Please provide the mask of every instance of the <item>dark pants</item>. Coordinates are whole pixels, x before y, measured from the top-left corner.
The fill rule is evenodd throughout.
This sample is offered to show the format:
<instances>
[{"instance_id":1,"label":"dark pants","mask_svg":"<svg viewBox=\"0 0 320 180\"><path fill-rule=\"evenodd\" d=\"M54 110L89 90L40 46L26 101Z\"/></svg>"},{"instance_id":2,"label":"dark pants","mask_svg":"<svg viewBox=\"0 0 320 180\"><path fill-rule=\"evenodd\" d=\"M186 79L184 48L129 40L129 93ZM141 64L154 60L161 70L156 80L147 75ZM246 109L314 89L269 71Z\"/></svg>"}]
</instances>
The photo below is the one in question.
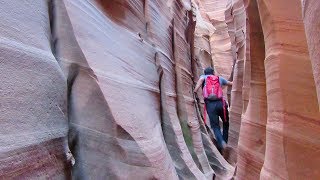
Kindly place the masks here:
<instances>
[{"instance_id":1,"label":"dark pants","mask_svg":"<svg viewBox=\"0 0 320 180\"><path fill-rule=\"evenodd\" d=\"M222 100L214 101L205 100L207 112L210 120L210 124L213 131L215 135L217 142L219 150L220 148L221 150L223 141L227 143L228 141L229 120L229 114L227 105L228 106L226 102L225 105L226 117L224 117L223 103ZM223 135L221 132L219 122L219 116L222 119L223 123Z\"/></svg>"}]
</instances>

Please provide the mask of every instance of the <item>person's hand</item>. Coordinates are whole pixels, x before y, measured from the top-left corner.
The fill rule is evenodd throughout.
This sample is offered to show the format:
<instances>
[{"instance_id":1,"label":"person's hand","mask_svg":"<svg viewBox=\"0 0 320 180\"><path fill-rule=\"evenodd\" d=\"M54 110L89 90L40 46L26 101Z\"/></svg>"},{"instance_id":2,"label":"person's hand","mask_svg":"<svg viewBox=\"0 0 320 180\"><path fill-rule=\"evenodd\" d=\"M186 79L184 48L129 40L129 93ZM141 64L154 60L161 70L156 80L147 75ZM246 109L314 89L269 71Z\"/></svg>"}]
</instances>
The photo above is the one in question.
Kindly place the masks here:
<instances>
[{"instance_id":1,"label":"person's hand","mask_svg":"<svg viewBox=\"0 0 320 180\"><path fill-rule=\"evenodd\" d=\"M192 127L192 122L190 121L188 121L187 125L189 126L187 127Z\"/></svg>"}]
</instances>

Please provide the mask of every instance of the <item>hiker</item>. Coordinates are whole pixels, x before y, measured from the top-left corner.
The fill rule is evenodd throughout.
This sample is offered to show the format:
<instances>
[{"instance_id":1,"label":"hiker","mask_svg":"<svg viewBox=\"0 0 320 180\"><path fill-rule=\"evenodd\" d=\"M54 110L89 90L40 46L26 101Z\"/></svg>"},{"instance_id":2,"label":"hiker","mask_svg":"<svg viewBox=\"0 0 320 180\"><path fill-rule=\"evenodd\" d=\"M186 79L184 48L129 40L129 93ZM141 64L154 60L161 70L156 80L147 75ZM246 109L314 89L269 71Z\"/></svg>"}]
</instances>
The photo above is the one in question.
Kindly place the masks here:
<instances>
[{"instance_id":1,"label":"hiker","mask_svg":"<svg viewBox=\"0 0 320 180\"><path fill-rule=\"evenodd\" d=\"M207 112L210 120L210 124L216 138L219 151L220 151L226 148L226 144L228 141L229 118L228 107L228 103L224 100L223 95L222 87L227 85L232 86L232 82L228 81L222 77L214 75L214 68L209 67L204 70L204 75L201 75L198 81L194 90L194 93L197 93L198 89L202 86L203 91L202 91L205 103L204 113L204 122L206 119L206 112ZM219 120L219 116L223 122L223 136L220 129Z\"/></svg>"}]
</instances>

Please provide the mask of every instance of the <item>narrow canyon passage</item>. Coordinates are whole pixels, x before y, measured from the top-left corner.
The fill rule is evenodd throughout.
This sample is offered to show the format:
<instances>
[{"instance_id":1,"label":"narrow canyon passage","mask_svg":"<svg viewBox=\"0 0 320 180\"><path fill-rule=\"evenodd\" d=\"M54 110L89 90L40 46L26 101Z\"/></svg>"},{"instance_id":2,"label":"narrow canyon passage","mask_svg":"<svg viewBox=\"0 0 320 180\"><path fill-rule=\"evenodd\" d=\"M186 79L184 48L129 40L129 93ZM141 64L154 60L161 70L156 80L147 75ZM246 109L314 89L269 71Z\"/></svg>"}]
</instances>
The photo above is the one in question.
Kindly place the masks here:
<instances>
[{"instance_id":1,"label":"narrow canyon passage","mask_svg":"<svg viewBox=\"0 0 320 180\"><path fill-rule=\"evenodd\" d=\"M0 4L0 111L0 179L161 179L165 180L188 179L319 179L320 147L320 85L319 80L320 22L318 18L320 2L313 0L104 0L2 0ZM196 82L205 68L213 66L216 74L233 82L232 88L224 88L224 97L229 103L230 121L228 148L221 154L216 146L215 136L210 127L210 121L204 124L204 102L201 92L193 93Z\"/></svg>"}]
</instances>

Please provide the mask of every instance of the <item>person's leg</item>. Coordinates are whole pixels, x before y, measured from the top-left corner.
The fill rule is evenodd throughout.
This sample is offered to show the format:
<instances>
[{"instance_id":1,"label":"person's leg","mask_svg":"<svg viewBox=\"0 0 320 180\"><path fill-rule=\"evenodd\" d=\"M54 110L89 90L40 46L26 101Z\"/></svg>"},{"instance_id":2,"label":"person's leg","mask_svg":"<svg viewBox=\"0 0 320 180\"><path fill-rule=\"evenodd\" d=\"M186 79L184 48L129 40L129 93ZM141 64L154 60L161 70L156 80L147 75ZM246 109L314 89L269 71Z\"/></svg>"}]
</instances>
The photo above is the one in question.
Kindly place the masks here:
<instances>
[{"instance_id":1,"label":"person's leg","mask_svg":"<svg viewBox=\"0 0 320 180\"><path fill-rule=\"evenodd\" d=\"M225 110L226 114L225 114L226 116L224 120L224 115L222 119L223 121L223 138L226 143L228 143L228 138L229 122L229 115L228 106L226 102L225 105Z\"/></svg>"},{"instance_id":2,"label":"person's leg","mask_svg":"<svg viewBox=\"0 0 320 180\"><path fill-rule=\"evenodd\" d=\"M219 121L219 117L217 111L217 107L218 103L214 101L206 101L207 112L210 120L210 124L213 131L215 135L217 143L219 149L222 149L223 147L223 139L220 128Z\"/></svg>"},{"instance_id":3,"label":"person's leg","mask_svg":"<svg viewBox=\"0 0 320 180\"><path fill-rule=\"evenodd\" d=\"M222 119L223 125L223 138L226 143L228 142L228 138L229 122L229 117L228 106L225 102L224 104L223 103L221 100L220 102L217 109L218 109L218 114L221 119ZM225 111L226 114L224 116L224 111L223 106L224 105Z\"/></svg>"}]
</instances>

